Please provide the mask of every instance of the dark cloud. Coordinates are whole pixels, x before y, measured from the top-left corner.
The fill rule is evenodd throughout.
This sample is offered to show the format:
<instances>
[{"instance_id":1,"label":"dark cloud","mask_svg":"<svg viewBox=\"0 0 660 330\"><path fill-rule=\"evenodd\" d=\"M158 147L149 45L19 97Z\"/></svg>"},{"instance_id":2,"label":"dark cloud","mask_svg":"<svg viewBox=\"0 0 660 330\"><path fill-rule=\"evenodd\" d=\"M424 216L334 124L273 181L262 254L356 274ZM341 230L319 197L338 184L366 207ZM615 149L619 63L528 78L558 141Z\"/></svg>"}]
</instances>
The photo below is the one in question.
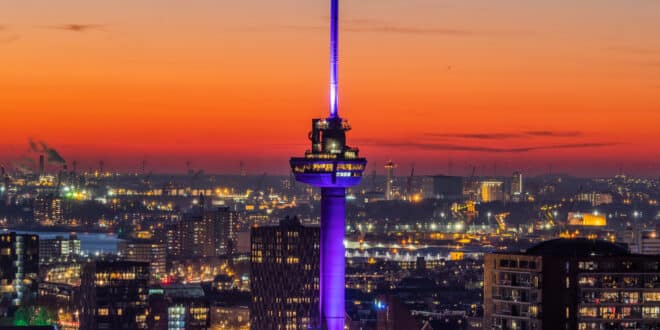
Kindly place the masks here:
<instances>
[{"instance_id":1,"label":"dark cloud","mask_svg":"<svg viewBox=\"0 0 660 330\"><path fill-rule=\"evenodd\" d=\"M474 31L465 29L442 28L428 27L419 27L403 26L379 23L370 23L366 24L347 24L343 29L349 32L364 32L387 33L406 34L429 35L461 36L468 36L474 34Z\"/></svg>"},{"instance_id":2,"label":"dark cloud","mask_svg":"<svg viewBox=\"0 0 660 330\"><path fill-rule=\"evenodd\" d=\"M597 148L617 145L615 143L606 142L602 143L581 143L561 144L534 146L525 146L521 147L505 148L482 146L474 146L455 144L416 142L409 141L403 142L395 141L373 140L362 140L360 144L397 148L413 148L434 151L464 151L490 153L522 153L534 151L545 150L577 149L584 148Z\"/></svg>"},{"instance_id":3,"label":"dark cloud","mask_svg":"<svg viewBox=\"0 0 660 330\"><path fill-rule=\"evenodd\" d=\"M531 136L556 137L574 137L581 136L583 132L575 131L529 131L524 133L525 134Z\"/></svg>"},{"instance_id":4,"label":"dark cloud","mask_svg":"<svg viewBox=\"0 0 660 330\"><path fill-rule=\"evenodd\" d=\"M483 139L487 140L492 139L503 139L518 138L524 135L517 133L430 133L426 135L428 136L444 138L452 138L475 139Z\"/></svg>"},{"instance_id":5,"label":"dark cloud","mask_svg":"<svg viewBox=\"0 0 660 330\"><path fill-rule=\"evenodd\" d=\"M98 30L103 28L103 25L95 24L64 24L62 25L51 26L48 28L67 31L76 32L86 32L92 30Z\"/></svg>"},{"instance_id":6,"label":"dark cloud","mask_svg":"<svg viewBox=\"0 0 660 330\"><path fill-rule=\"evenodd\" d=\"M574 137L581 136L583 132L575 131L525 131L527 132L513 133L429 133L425 135L429 137L444 138L469 139L490 140L513 139L531 137Z\"/></svg>"}]
</instances>

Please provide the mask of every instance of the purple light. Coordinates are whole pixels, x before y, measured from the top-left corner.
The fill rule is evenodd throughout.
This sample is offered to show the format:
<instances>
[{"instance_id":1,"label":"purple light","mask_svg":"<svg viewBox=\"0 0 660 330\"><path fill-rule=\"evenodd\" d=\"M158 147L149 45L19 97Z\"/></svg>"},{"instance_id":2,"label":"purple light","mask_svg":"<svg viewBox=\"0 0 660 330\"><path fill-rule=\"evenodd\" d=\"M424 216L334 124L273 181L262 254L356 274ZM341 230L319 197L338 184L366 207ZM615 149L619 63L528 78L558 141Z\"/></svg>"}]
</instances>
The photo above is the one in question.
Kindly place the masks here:
<instances>
[{"instance_id":1,"label":"purple light","mask_svg":"<svg viewBox=\"0 0 660 330\"><path fill-rule=\"evenodd\" d=\"M338 0L331 0L331 13L330 56L330 117L334 118L338 117L338 44L338 18L339 14L338 9L339 9Z\"/></svg>"},{"instance_id":2,"label":"purple light","mask_svg":"<svg viewBox=\"0 0 660 330\"><path fill-rule=\"evenodd\" d=\"M345 235L345 188L330 188L326 187L322 189L321 214L321 230L320 283L321 321L325 330L343 330L345 314L345 248L343 243Z\"/></svg>"}]
</instances>

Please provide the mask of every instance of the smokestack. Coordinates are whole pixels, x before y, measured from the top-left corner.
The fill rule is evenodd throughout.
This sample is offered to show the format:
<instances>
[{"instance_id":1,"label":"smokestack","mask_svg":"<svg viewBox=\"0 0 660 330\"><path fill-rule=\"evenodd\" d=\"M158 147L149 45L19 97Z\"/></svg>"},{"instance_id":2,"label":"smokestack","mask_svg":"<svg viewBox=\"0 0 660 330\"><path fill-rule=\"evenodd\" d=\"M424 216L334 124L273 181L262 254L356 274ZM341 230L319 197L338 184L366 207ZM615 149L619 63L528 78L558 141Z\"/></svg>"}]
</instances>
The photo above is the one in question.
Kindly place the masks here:
<instances>
[{"instance_id":1,"label":"smokestack","mask_svg":"<svg viewBox=\"0 0 660 330\"><path fill-rule=\"evenodd\" d=\"M45 159L43 154L39 156L39 174L40 176L44 176Z\"/></svg>"}]
</instances>

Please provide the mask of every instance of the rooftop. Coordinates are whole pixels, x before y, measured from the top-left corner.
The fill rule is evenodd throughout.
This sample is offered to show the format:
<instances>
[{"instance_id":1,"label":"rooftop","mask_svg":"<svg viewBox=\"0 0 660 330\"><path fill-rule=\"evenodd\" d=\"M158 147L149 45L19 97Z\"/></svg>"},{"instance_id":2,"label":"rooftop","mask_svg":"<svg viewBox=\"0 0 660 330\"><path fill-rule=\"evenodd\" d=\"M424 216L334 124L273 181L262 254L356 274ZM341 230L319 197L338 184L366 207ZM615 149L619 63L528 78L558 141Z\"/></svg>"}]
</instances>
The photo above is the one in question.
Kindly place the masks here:
<instances>
[{"instance_id":1,"label":"rooftop","mask_svg":"<svg viewBox=\"0 0 660 330\"><path fill-rule=\"evenodd\" d=\"M621 245L601 240L592 240L584 238L577 238L573 239L556 239L542 242L526 250L525 254L543 256L562 256L567 257L576 256L624 256L630 254L627 248Z\"/></svg>"}]
</instances>

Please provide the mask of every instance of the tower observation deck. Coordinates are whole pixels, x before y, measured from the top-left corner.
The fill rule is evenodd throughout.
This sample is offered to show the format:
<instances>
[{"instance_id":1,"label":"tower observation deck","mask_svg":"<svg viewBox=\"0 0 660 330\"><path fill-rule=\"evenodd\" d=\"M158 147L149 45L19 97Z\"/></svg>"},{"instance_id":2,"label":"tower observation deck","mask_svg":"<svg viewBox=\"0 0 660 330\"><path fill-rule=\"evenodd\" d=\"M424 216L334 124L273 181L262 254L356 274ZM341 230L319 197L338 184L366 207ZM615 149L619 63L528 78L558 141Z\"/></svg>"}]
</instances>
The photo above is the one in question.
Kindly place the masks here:
<instances>
[{"instance_id":1,"label":"tower observation deck","mask_svg":"<svg viewBox=\"0 0 660 330\"><path fill-rule=\"evenodd\" d=\"M366 158L359 158L359 149L346 145L346 132L351 129L347 121L339 117L337 64L338 56L338 0L331 0L330 94L330 113L328 118L312 119L312 129L308 136L311 141L311 149L306 151L304 157L295 157L290 160L291 167L297 181L321 188L322 197L321 201L320 278L320 325L312 325L324 330L343 330L345 314L345 250L343 242L345 235L345 205L346 189L359 183L366 165Z\"/></svg>"}]
</instances>

